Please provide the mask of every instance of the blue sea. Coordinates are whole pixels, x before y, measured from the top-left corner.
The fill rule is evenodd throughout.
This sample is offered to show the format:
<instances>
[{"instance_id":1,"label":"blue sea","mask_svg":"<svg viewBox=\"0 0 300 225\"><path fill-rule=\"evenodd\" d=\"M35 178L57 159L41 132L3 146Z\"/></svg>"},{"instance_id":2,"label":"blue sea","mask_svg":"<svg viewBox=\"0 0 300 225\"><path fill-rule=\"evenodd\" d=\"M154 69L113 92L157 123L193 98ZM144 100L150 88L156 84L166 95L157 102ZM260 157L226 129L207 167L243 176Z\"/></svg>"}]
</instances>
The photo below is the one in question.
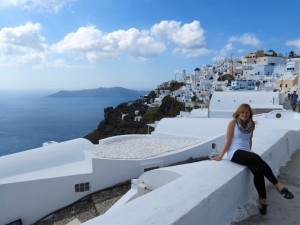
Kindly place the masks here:
<instances>
[{"instance_id":1,"label":"blue sea","mask_svg":"<svg viewBox=\"0 0 300 225\"><path fill-rule=\"evenodd\" d=\"M115 108L118 104L139 98L135 96L129 97L112 97L108 98L94 97L68 98L48 98L49 92L0 92L0 156L11 154L35 148L41 147L44 142L51 141L61 142L85 136L97 128L98 124L104 119L104 108L111 106Z\"/></svg>"}]
</instances>

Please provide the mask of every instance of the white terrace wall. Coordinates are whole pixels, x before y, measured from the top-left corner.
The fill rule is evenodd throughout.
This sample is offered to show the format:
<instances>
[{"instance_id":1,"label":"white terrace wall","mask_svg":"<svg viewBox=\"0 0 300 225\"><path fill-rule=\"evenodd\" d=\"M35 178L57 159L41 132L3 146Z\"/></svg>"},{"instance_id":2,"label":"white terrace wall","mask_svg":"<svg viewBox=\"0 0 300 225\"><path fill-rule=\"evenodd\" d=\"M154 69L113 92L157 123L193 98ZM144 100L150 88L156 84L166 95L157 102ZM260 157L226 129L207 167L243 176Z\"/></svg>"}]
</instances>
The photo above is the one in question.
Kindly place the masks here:
<instances>
[{"instance_id":1,"label":"white terrace wall","mask_svg":"<svg viewBox=\"0 0 300 225\"><path fill-rule=\"evenodd\" d=\"M84 225L141 225L159 224L168 225L193 225L217 225L215 224L229 225L234 221L238 221L245 218L251 214L257 213L257 192L253 185L253 176L246 167L232 163L226 159L219 162L215 161L203 161L195 163L192 165L183 165L177 167L189 167L182 175L170 182L150 192L123 205L120 205L107 213L84 223ZM253 150L263 157L270 165L277 176L280 167L284 166L294 152L299 149L300 143L299 135L300 131L299 120L259 119L255 133L253 143ZM158 169L161 170L168 170L168 168ZM176 167L170 170L176 171Z\"/></svg>"},{"instance_id":2,"label":"white terrace wall","mask_svg":"<svg viewBox=\"0 0 300 225\"><path fill-rule=\"evenodd\" d=\"M212 143L224 142L227 119L179 119L175 118L162 120L153 135L159 135L173 137L197 137L204 140L204 142L188 148L147 159L133 160L116 160L102 159L94 155L92 145L82 140L74 140L74 143L60 143L41 148L38 152L34 150L0 158L1 175L0 180L0 224L6 224L21 218L24 225L31 224L42 217L83 197L90 193L106 188L129 179L136 178L142 174L146 168L161 167L192 157L199 157L209 155ZM249 201L253 202L254 191L248 170L224 160L220 162L204 161L198 164L198 168L166 185L121 207L120 215L108 218L104 215L103 220L108 222L98 224L149 224L155 220L160 222L155 224L183 224L180 220L200 220L201 211L205 212L210 216L229 213L231 220L233 215L221 208L222 204L214 204L216 195L220 200L222 194L229 206L238 204L231 201L231 195L238 190L251 190L248 197L238 192L239 205ZM253 149L264 157L277 172L283 162L284 164L293 152L300 146L299 131L299 120L293 119L260 119L255 133ZM74 184L89 182L91 189L87 192L74 192ZM123 212L131 214L130 219L121 216ZM119 217L121 223L112 223ZM45 163L44 169L38 159ZM132 212L127 212L127 207L131 208ZM294 134L292 130L298 130ZM130 138L124 136L118 138ZM147 222L147 218L153 218ZM138 222L143 219L143 223ZM65 146L70 144L69 148Z\"/></svg>"},{"instance_id":3,"label":"white terrace wall","mask_svg":"<svg viewBox=\"0 0 300 225\"><path fill-rule=\"evenodd\" d=\"M21 218L24 225L32 224L43 217L89 194L112 186L130 179L136 178L142 174L148 168L161 167L187 159L191 157L201 157L209 155L212 151L211 147L214 139L207 140L199 144L192 146L170 153L147 159L131 160L119 160L101 159L94 154L95 147L84 139L78 139L65 143L59 143L45 147L11 155L10 156L0 157L0 166L2 174L0 178L0 203L0 224L6 224ZM90 182L90 190L83 192L75 192L75 184L85 183ZM108 142L118 139L137 138L141 135L124 135L102 141Z\"/></svg>"},{"instance_id":4,"label":"white terrace wall","mask_svg":"<svg viewBox=\"0 0 300 225\"><path fill-rule=\"evenodd\" d=\"M0 187L0 199L1 203L0 208L0 224L7 224L18 219L22 219L22 224L27 225L32 224L52 212L74 202L75 201L87 195L87 192L75 192L73 185L90 181L90 177L89 174L82 174L74 176L58 177L36 180L29 180L17 183L1 184Z\"/></svg>"},{"instance_id":5,"label":"white terrace wall","mask_svg":"<svg viewBox=\"0 0 300 225\"><path fill-rule=\"evenodd\" d=\"M19 174L29 173L33 171L37 171L43 169L50 168L58 166L76 162L81 161L85 159L84 150L90 151L94 150L93 144L87 140L82 138L78 138L73 140L55 144L47 145L46 146L17 153L0 157L0 185L2 179L6 177L10 177L15 176Z\"/></svg>"},{"instance_id":6,"label":"white terrace wall","mask_svg":"<svg viewBox=\"0 0 300 225\"><path fill-rule=\"evenodd\" d=\"M92 144L85 139L76 139L71 141L55 144L10 155L0 157L0 224L6 224L21 218L24 225L33 223L44 216L85 196L87 192L75 192L74 185L80 183L89 181L92 170L91 160L85 160L86 155L85 153L94 149Z\"/></svg>"},{"instance_id":7,"label":"white terrace wall","mask_svg":"<svg viewBox=\"0 0 300 225\"><path fill-rule=\"evenodd\" d=\"M210 101L208 117L213 118L228 118L232 117L233 112L235 111L240 104L245 103L250 104L252 108L256 108L258 109L262 108L269 109L280 109L283 107L279 104L283 104L285 99L284 93L277 92L273 92L255 91L257 92L249 91L238 91L240 92L233 91L229 91L221 92L215 91L212 96Z\"/></svg>"},{"instance_id":8,"label":"white terrace wall","mask_svg":"<svg viewBox=\"0 0 300 225\"><path fill-rule=\"evenodd\" d=\"M167 135L183 137L188 137L197 138L205 140L208 140L225 134L227 126L229 119L219 118L215 118L211 119L207 118L165 118L160 120L157 125L155 129L151 134L152 136L159 135Z\"/></svg>"}]
</instances>

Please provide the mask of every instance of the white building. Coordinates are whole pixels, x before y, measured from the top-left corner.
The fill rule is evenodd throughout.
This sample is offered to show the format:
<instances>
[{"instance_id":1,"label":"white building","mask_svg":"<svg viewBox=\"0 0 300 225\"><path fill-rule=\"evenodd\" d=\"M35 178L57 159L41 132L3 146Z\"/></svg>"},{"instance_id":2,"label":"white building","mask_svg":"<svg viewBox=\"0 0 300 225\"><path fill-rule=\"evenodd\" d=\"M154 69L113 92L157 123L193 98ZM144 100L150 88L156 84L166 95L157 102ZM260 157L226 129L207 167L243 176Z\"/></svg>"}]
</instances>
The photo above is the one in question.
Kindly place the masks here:
<instances>
[{"instance_id":1,"label":"white building","mask_svg":"<svg viewBox=\"0 0 300 225\"><path fill-rule=\"evenodd\" d=\"M182 86L180 89L173 91L171 96L177 100L178 101L183 103L190 102L191 102L191 99L194 95L193 91L187 86Z\"/></svg>"},{"instance_id":2,"label":"white building","mask_svg":"<svg viewBox=\"0 0 300 225\"><path fill-rule=\"evenodd\" d=\"M256 63L258 64L267 65L277 65L284 64L286 63L286 59L283 57L266 56L261 57L257 58L257 59Z\"/></svg>"},{"instance_id":3,"label":"white building","mask_svg":"<svg viewBox=\"0 0 300 225\"><path fill-rule=\"evenodd\" d=\"M274 65L268 65L258 64L254 64L252 65L246 69L243 70L243 76L246 77L244 78L249 80L258 79L263 79L265 75L272 75L272 74L274 70Z\"/></svg>"},{"instance_id":4,"label":"white building","mask_svg":"<svg viewBox=\"0 0 300 225\"><path fill-rule=\"evenodd\" d=\"M238 90L242 89L249 90L254 90L255 88L256 81L254 80L232 80L231 83L231 88L234 90Z\"/></svg>"},{"instance_id":5,"label":"white building","mask_svg":"<svg viewBox=\"0 0 300 225\"><path fill-rule=\"evenodd\" d=\"M285 97L284 93L276 92L254 91L227 91L223 92L215 91L212 96L209 107L209 112L208 114L210 118L226 118L231 117L236 108L241 104L244 103L250 104L254 111L260 112L264 112L273 110L278 109L283 109L282 105L285 101Z\"/></svg>"},{"instance_id":6,"label":"white building","mask_svg":"<svg viewBox=\"0 0 300 225\"><path fill-rule=\"evenodd\" d=\"M296 58L292 59L288 59L286 63L286 70L287 72L291 72L293 76L294 75L300 75L300 58Z\"/></svg>"}]
</instances>

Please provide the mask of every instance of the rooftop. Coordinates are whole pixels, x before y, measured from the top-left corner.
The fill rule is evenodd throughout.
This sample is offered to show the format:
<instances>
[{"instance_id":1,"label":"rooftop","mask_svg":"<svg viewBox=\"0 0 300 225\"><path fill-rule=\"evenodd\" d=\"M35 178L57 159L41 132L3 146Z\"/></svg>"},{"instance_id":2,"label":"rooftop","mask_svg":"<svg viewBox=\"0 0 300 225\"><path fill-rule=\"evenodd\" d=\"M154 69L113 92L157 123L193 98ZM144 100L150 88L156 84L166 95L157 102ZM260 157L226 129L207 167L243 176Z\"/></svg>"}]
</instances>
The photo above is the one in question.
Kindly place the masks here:
<instances>
[{"instance_id":1,"label":"rooftop","mask_svg":"<svg viewBox=\"0 0 300 225\"><path fill-rule=\"evenodd\" d=\"M101 158L118 159L144 159L175 151L194 145L201 143L202 141L199 139L185 138L187 139L154 137L148 136L150 137L119 139L114 139L114 141L104 142L99 141L99 145L96 146L96 151L93 153Z\"/></svg>"}]
</instances>

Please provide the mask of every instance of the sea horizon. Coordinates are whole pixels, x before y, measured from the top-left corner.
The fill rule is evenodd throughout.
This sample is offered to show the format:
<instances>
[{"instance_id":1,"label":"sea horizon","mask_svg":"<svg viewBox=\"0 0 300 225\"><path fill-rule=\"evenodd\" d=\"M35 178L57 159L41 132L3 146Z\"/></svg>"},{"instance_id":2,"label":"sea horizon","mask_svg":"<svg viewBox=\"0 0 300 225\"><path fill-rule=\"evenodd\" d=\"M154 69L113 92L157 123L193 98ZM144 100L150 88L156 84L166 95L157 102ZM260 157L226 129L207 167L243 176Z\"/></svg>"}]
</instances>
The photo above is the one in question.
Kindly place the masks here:
<instances>
[{"instance_id":1,"label":"sea horizon","mask_svg":"<svg viewBox=\"0 0 300 225\"><path fill-rule=\"evenodd\" d=\"M61 142L83 137L96 129L99 124L104 118L104 109L107 107L115 107L119 104L125 102L138 99L138 96L124 97L85 97L63 98L49 98L48 95L56 92L50 91L2 91L0 93L0 140L2 144L0 147L0 157L6 155L41 147L46 142L50 141Z\"/></svg>"}]
</instances>

